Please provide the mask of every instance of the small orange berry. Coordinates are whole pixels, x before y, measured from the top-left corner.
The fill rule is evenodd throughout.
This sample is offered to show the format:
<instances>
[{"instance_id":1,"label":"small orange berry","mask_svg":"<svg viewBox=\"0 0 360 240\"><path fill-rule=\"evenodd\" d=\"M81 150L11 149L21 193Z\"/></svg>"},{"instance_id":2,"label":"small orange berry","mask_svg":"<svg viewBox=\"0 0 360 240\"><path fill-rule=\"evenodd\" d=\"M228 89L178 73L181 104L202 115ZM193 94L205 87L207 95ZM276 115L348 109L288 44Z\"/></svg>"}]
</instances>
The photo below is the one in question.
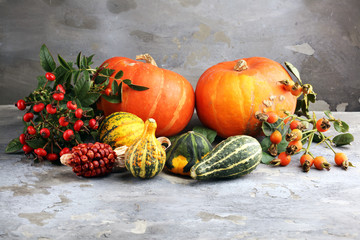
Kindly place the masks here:
<instances>
[{"instance_id":1,"label":"small orange berry","mask_svg":"<svg viewBox=\"0 0 360 240\"><path fill-rule=\"evenodd\" d=\"M345 170L347 170L349 166L352 166L353 167L352 163L348 161L348 158L346 154L340 152L335 154L335 159L334 157L335 163L339 166L340 166Z\"/></svg>"},{"instance_id":2,"label":"small orange berry","mask_svg":"<svg viewBox=\"0 0 360 240\"><path fill-rule=\"evenodd\" d=\"M307 154L303 154L300 159L300 163L304 172L308 172L310 169L310 168L313 164L314 163L314 159L311 155Z\"/></svg>"},{"instance_id":3,"label":"small orange berry","mask_svg":"<svg viewBox=\"0 0 360 240\"><path fill-rule=\"evenodd\" d=\"M269 112L267 113L266 113L268 117L266 121L271 124L276 122L278 119L278 115L274 112Z\"/></svg>"},{"instance_id":4,"label":"small orange berry","mask_svg":"<svg viewBox=\"0 0 360 240\"><path fill-rule=\"evenodd\" d=\"M292 86L291 90L290 90L292 95L297 97L301 95L299 94L301 94L303 90L301 85L297 83L296 83Z\"/></svg>"},{"instance_id":5,"label":"small orange berry","mask_svg":"<svg viewBox=\"0 0 360 240\"><path fill-rule=\"evenodd\" d=\"M319 119L316 123L316 127L319 132L324 132L328 131L331 126L329 120L324 118Z\"/></svg>"},{"instance_id":6,"label":"small orange berry","mask_svg":"<svg viewBox=\"0 0 360 240\"><path fill-rule=\"evenodd\" d=\"M297 129L300 125L301 127L301 122L297 120L293 120L290 124L290 129L292 130Z\"/></svg>"},{"instance_id":7,"label":"small orange berry","mask_svg":"<svg viewBox=\"0 0 360 240\"><path fill-rule=\"evenodd\" d=\"M275 144L279 144L282 140L282 136L280 132L277 130L275 130L270 136L270 141Z\"/></svg>"},{"instance_id":8,"label":"small orange berry","mask_svg":"<svg viewBox=\"0 0 360 240\"><path fill-rule=\"evenodd\" d=\"M321 170L326 169L326 170L330 170L331 166L324 157L320 156L316 157L315 157L314 161L314 165L317 169Z\"/></svg>"}]
</instances>

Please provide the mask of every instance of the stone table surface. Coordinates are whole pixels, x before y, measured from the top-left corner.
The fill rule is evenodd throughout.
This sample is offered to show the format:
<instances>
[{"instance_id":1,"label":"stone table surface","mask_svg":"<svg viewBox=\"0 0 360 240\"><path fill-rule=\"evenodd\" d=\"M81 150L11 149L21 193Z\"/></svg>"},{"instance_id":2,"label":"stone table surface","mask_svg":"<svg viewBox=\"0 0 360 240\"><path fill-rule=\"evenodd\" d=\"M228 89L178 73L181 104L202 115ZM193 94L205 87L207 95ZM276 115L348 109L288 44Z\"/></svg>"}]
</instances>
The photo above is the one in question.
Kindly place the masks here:
<instances>
[{"instance_id":1,"label":"stone table surface","mask_svg":"<svg viewBox=\"0 0 360 240\"><path fill-rule=\"evenodd\" d=\"M302 172L299 166L299 155L293 157L291 164L286 167L274 167L261 164L250 174L241 178L230 180L201 182L168 174L163 172L154 179L142 180L132 177L128 172L114 173L104 178L90 179L77 177L69 167L54 165L48 162L36 163L21 154L5 154L4 150L9 140L18 136L22 131L21 113L12 106L0 106L0 161L0 239L233 239L360 239L360 140L360 113L335 112L334 116L343 120L350 125L350 132L356 137L351 146L336 148L348 155L351 162L358 167L350 168L347 172L334 165L330 171L321 171L313 169L307 173ZM333 164L333 153L322 145L312 147L313 153L324 156ZM200 124L195 115L187 129ZM331 130L330 135L336 133Z\"/></svg>"}]
</instances>

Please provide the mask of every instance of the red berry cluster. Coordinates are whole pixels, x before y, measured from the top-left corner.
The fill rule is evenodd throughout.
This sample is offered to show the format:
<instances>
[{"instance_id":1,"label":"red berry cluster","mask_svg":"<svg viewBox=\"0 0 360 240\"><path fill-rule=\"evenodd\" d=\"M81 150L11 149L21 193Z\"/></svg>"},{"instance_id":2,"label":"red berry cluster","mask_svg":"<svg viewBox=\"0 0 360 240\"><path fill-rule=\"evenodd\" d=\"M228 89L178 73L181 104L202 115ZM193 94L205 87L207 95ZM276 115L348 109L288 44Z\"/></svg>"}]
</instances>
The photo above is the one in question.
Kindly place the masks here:
<instances>
[{"instance_id":1,"label":"red berry cluster","mask_svg":"<svg viewBox=\"0 0 360 240\"><path fill-rule=\"evenodd\" d=\"M57 84L54 90L49 91L46 87L47 84L56 80L55 74L49 72L45 74L47 81L42 89L37 90L26 99L21 99L17 101L16 106L19 110L27 110L23 117L26 126L26 131L20 135L19 140L23 146L22 149L27 154L34 153L38 159L42 159L46 158L50 161L54 161L58 160L60 156L70 151L66 146L72 147L80 143L76 137L76 133L80 133L84 132L88 134L93 130L97 129L99 124L97 118L90 118L83 109L78 107L76 101L70 97L66 97L66 90L61 84ZM61 102L68 98L66 105Z\"/></svg>"}]
</instances>

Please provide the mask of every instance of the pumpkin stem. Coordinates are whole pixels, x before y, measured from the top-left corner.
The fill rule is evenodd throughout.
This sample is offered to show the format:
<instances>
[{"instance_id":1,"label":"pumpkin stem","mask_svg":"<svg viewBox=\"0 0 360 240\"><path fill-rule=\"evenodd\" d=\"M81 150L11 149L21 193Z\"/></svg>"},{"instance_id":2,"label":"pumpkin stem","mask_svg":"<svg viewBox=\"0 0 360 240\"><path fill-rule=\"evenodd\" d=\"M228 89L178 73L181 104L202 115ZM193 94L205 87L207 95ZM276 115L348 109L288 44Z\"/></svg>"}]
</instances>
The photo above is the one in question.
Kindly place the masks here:
<instances>
[{"instance_id":1,"label":"pumpkin stem","mask_svg":"<svg viewBox=\"0 0 360 240\"><path fill-rule=\"evenodd\" d=\"M145 54L137 55L136 58L136 60L145 60L146 62L147 63L153 64L152 65L157 67L157 65L155 61L151 55L147 53Z\"/></svg>"},{"instance_id":2,"label":"pumpkin stem","mask_svg":"<svg viewBox=\"0 0 360 240\"><path fill-rule=\"evenodd\" d=\"M235 70L240 72L245 70L248 69L248 66L245 60L242 59L238 61L234 67L234 71Z\"/></svg>"}]
</instances>

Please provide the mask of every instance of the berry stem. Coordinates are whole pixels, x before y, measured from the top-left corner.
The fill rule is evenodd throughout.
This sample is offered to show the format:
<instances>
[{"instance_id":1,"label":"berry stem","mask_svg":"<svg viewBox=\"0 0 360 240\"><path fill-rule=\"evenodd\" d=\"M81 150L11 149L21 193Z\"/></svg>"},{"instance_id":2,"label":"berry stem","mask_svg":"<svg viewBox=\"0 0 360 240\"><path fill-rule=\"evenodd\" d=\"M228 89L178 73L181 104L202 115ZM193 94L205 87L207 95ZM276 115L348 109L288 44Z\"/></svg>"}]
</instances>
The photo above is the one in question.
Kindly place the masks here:
<instances>
[{"instance_id":1,"label":"berry stem","mask_svg":"<svg viewBox=\"0 0 360 240\"><path fill-rule=\"evenodd\" d=\"M325 142L329 148L333 151L334 154L336 154L336 152L333 148L328 142L324 134L320 132L319 132L322 137L322 138L326 139L322 142Z\"/></svg>"}]
</instances>

